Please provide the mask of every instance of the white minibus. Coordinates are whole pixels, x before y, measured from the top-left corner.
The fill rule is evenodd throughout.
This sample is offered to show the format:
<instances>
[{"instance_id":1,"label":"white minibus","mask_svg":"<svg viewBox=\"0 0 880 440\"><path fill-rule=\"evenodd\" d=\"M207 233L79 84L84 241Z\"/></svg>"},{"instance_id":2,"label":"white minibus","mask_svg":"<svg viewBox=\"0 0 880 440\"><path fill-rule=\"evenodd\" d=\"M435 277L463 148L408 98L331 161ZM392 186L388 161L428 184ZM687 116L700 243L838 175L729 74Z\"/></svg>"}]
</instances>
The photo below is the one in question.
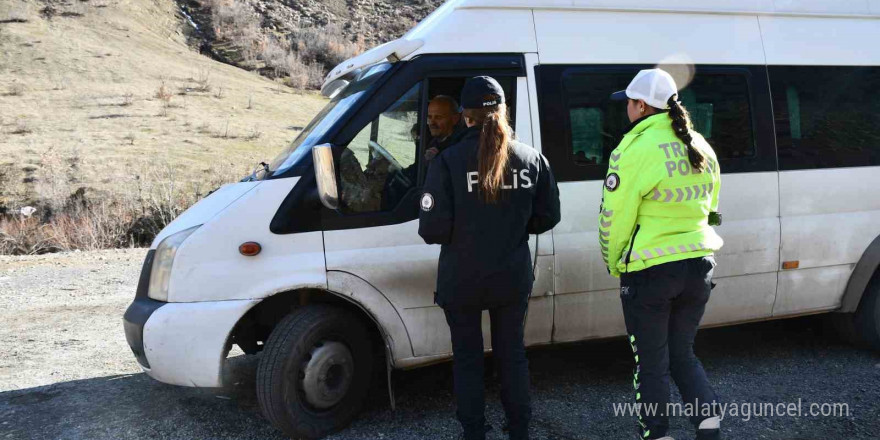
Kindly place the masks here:
<instances>
[{"instance_id":1,"label":"white minibus","mask_svg":"<svg viewBox=\"0 0 880 440\"><path fill-rule=\"evenodd\" d=\"M673 73L682 88L680 98L692 114L695 126L717 151L723 173L721 199L723 249L717 255L716 285L702 325L713 326L830 312L842 326L877 350L880 346L880 64L880 3L873 1L791 0L450 0L402 37L342 63L329 74L322 90L330 102L290 145L264 168L238 183L225 185L183 213L156 237L143 265L136 297L123 318L127 341L144 371L159 382L196 387L220 387L227 355L235 344L248 355L261 352L256 383L260 406L267 418L290 437L318 438L345 427L356 415L374 378L384 382L392 369L408 369L450 359L452 350L443 311L433 302L439 247L426 245L417 233L419 189L427 168L423 153L430 136L425 123L428 100L438 95L458 96L466 77L491 75L504 86L517 137L547 156L561 190L562 221L554 230L530 239L536 279L527 317L525 337L528 346L613 337L625 334L617 281L606 273L597 237L597 214L609 156L627 123L624 105L608 100L610 93L623 89L638 70L661 65Z\"/></svg>"}]
</instances>

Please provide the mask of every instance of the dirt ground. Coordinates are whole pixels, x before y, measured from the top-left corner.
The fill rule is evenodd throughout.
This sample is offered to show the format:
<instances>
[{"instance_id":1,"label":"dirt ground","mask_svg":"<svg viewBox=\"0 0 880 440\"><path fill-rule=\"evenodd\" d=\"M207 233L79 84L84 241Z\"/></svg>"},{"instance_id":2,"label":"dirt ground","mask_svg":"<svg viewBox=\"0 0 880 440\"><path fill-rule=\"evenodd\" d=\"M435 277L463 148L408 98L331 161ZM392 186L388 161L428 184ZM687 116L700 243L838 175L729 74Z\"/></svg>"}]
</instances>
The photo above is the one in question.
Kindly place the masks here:
<instances>
[{"instance_id":1,"label":"dirt ground","mask_svg":"<svg viewBox=\"0 0 880 440\"><path fill-rule=\"evenodd\" d=\"M121 317L133 297L145 249L134 249L0 258L0 439L69 439L73 440L118 439L283 439L260 414L255 393L255 371L260 356L233 355L228 364L225 389L196 389L159 384L141 372L125 341ZM724 403L802 403L846 403L848 414L829 416L728 417L723 423L727 439L876 439L880 428L880 354L847 345L827 333L821 316L703 330L697 338L697 352ZM613 404L632 402L632 352L623 339L546 347L529 351L534 412L532 439L590 440L635 438L635 419L614 415ZM350 427L327 438L334 440L396 440L455 439L459 431L454 418L450 364L393 373L397 410L391 410L384 382L373 387L363 413ZM494 427L488 439L502 439L503 413L498 402L498 382L489 379L487 419ZM671 433L678 439L692 438L686 419L674 418Z\"/></svg>"},{"instance_id":2,"label":"dirt ground","mask_svg":"<svg viewBox=\"0 0 880 440\"><path fill-rule=\"evenodd\" d=\"M25 257L0 257L0 385L0 392L103 376L140 373L138 366L121 353L129 351L122 328L122 315L133 298L140 266L147 251L140 249L92 252L78 252Z\"/></svg>"}]
</instances>

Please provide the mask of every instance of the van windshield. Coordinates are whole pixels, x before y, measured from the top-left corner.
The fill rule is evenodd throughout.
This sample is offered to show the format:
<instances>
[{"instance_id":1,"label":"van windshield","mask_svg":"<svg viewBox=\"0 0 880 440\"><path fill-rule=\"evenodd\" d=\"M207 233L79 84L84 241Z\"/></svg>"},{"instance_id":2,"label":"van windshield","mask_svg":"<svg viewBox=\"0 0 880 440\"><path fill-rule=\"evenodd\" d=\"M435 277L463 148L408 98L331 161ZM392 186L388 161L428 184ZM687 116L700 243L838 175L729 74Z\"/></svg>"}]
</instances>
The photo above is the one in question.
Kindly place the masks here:
<instances>
[{"instance_id":1,"label":"van windshield","mask_svg":"<svg viewBox=\"0 0 880 440\"><path fill-rule=\"evenodd\" d=\"M269 164L269 172L273 175L280 175L297 165L311 152L311 148L324 136L329 129L335 125L344 114L362 98L370 87L390 69L391 63L381 63L368 68L356 76L348 86L334 97L313 119L292 143Z\"/></svg>"}]
</instances>

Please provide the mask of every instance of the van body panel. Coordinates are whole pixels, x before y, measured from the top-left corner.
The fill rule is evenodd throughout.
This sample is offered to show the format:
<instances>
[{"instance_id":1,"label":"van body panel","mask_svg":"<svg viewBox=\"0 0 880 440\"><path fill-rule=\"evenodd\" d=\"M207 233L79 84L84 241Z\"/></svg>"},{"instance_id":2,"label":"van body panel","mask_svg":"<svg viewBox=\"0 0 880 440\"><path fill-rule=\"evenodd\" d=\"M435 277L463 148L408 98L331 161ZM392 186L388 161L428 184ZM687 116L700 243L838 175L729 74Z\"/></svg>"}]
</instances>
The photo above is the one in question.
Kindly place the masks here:
<instances>
[{"instance_id":1,"label":"van body panel","mask_svg":"<svg viewBox=\"0 0 880 440\"><path fill-rule=\"evenodd\" d=\"M177 385L195 387L222 387L222 367L226 352L226 344L230 333L238 320L259 301L254 300L241 300L192 303L169 303L157 309L146 322L143 333L144 351L150 367L143 370L151 377L161 382Z\"/></svg>"},{"instance_id":2,"label":"van body panel","mask_svg":"<svg viewBox=\"0 0 880 440\"><path fill-rule=\"evenodd\" d=\"M435 305L402 310L401 314L408 327L413 343L413 352L415 357L443 355L451 355L452 350L450 333L443 309ZM488 324L484 322L483 329L485 333ZM411 362L410 366L415 366Z\"/></svg>"},{"instance_id":3,"label":"van body panel","mask_svg":"<svg viewBox=\"0 0 880 440\"><path fill-rule=\"evenodd\" d=\"M391 351L391 358L393 366L398 359L413 357L412 343L401 316L388 299L372 286L361 278L345 272L335 271L327 271L328 290L342 295L354 302L367 312L379 327L386 344Z\"/></svg>"},{"instance_id":4,"label":"van body panel","mask_svg":"<svg viewBox=\"0 0 880 440\"><path fill-rule=\"evenodd\" d=\"M224 185L190 207L162 229L151 244L150 249L156 249L163 239L176 233L205 223L248 192L258 186L262 182L241 182Z\"/></svg>"},{"instance_id":5,"label":"van body panel","mask_svg":"<svg viewBox=\"0 0 880 440\"><path fill-rule=\"evenodd\" d=\"M870 189L880 186L880 167L859 167L779 172L780 188L782 235L781 261L799 261L799 269L780 271L779 298L773 315L781 315L839 306L852 270L862 257L871 241L880 235L880 198L874 197Z\"/></svg>"},{"instance_id":6,"label":"van body panel","mask_svg":"<svg viewBox=\"0 0 880 440\"><path fill-rule=\"evenodd\" d=\"M769 273L764 273L725 277L721 278L717 277L713 279L717 286L712 291L700 326L706 326L765 319L771 317L776 296L774 294L777 283L777 273L774 271ZM722 258L718 258L719 264L718 269L723 268L724 263Z\"/></svg>"},{"instance_id":7,"label":"van body panel","mask_svg":"<svg viewBox=\"0 0 880 440\"><path fill-rule=\"evenodd\" d=\"M526 317L526 322L524 332L524 338L525 346L531 346L551 343L554 314L554 298L550 296L534 297L530 299Z\"/></svg>"},{"instance_id":8,"label":"van body panel","mask_svg":"<svg viewBox=\"0 0 880 440\"><path fill-rule=\"evenodd\" d=\"M326 288L327 284L322 234L318 232L279 235L271 233L269 225L278 207L300 178L286 178L265 181L196 230L181 246L174 260L169 289L169 302L215 301L262 298L297 287L309 287ZM243 256L237 251L240 244L251 241L261 243L262 251L256 256Z\"/></svg>"},{"instance_id":9,"label":"van body panel","mask_svg":"<svg viewBox=\"0 0 880 440\"><path fill-rule=\"evenodd\" d=\"M610 337L624 335L626 331L619 294L619 286L611 289L592 291L587 294L569 294L555 296L555 326L553 336L553 342L570 342L591 338Z\"/></svg>"},{"instance_id":10,"label":"van body panel","mask_svg":"<svg viewBox=\"0 0 880 440\"><path fill-rule=\"evenodd\" d=\"M774 317L810 312L837 309L841 304L844 290L854 265L842 265L838 266L825 267L779 272L779 294L773 312Z\"/></svg>"},{"instance_id":11,"label":"van body panel","mask_svg":"<svg viewBox=\"0 0 880 440\"><path fill-rule=\"evenodd\" d=\"M440 247L427 245L418 234L418 219L401 224L361 229L324 231L327 268L330 271L344 271L355 275L365 280L388 298L395 308L402 309L430 306L435 303L433 293L436 289L437 269Z\"/></svg>"},{"instance_id":12,"label":"van body panel","mask_svg":"<svg viewBox=\"0 0 880 440\"><path fill-rule=\"evenodd\" d=\"M870 16L880 14L880 9L875 2L862 0L841 0L837 1L821 0L753 0L746 2L739 0L714 0L710 2L703 0L680 0L673 2L661 0L463 0L456 2L456 8L486 8L501 9L520 8L540 10L575 10L636 11L660 13L689 12L721 14L834 16Z\"/></svg>"},{"instance_id":13,"label":"van body panel","mask_svg":"<svg viewBox=\"0 0 880 440\"><path fill-rule=\"evenodd\" d=\"M583 182L563 182L558 185L560 191L561 221L553 230L557 277L556 284L556 295L562 295L590 291L599 291L619 288L619 281L609 274L603 260L598 240L598 214L602 196L602 181L585 181Z\"/></svg>"},{"instance_id":14,"label":"van body panel","mask_svg":"<svg viewBox=\"0 0 880 440\"><path fill-rule=\"evenodd\" d=\"M719 211L723 216L723 224L714 228L724 240L724 246L716 253L718 264L715 277L739 276L753 274L772 273L778 271L780 238L778 178L776 172L723 174L719 204ZM766 294L772 299L775 294L775 280L764 287Z\"/></svg>"},{"instance_id":15,"label":"van body panel","mask_svg":"<svg viewBox=\"0 0 880 440\"><path fill-rule=\"evenodd\" d=\"M740 0L714 0L709 4L703 0L677 0L672 7L669 1L659 0L462 0L459 8L529 8L537 10L604 10L625 11L629 10L662 12L667 11L702 11L718 13L724 12L736 13L774 12L773 0L755 0L747 3Z\"/></svg>"},{"instance_id":16,"label":"van body panel","mask_svg":"<svg viewBox=\"0 0 880 440\"><path fill-rule=\"evenodd\" d=\"M880 51L876 51L876 42L880 40L880 23L875 19L854 19L798 17L759 17L761 29L766 49L767 65L849 65L853 66L880 65Z\"/></svg>"},{"instance_id":17,"label":"van body panel","mask_svg":"<svg viewBox=\"0 0 880 440\"><path fill-rule=\"evenodd\" d=\"M529 10L495 10L467 9L453 11L430 26L416 27L404 37L408 39L421 39L425 42L423 46L414 52L407 59L423 54L464 53L529 53L537 52L532 14ZM497 26L498 23L503 23L502 27Z\"/></svg>"},{"instance_id":18,"label":"van body panel","mask_svg":"<svg viewBox=\"0 0 880 440\"><path fill-rule=\"evenodd\" d=\"M535 10L534 15L541 64L646 64L679 63L760 65L765 61L757 18L747 16L694 14L656 14L621 12L599 12L549 11ZM678 30L674 32L659 32L660 29Z\"/></svg>"}]
</instances>

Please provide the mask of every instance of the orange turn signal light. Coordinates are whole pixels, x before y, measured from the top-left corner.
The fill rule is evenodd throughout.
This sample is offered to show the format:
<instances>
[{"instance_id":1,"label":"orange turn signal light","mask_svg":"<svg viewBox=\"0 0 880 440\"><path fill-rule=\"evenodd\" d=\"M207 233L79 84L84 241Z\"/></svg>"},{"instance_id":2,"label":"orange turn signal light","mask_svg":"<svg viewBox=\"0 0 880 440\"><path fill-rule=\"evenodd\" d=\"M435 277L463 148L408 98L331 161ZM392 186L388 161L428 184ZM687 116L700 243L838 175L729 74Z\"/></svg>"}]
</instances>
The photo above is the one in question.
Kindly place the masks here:
<instances>
[{"instance_id":1,"label":"orange turn signal light","mask_svg":"<svg viewBox=\"0 0 880 440\"><path fill-rule=\"evenodd\" d=\"M798 269L799 267L799 261L786 261L788 262L783 262L782 267L785 270Z\"/></svg>"},{"instance_id":2,"label":"orange turn signal light","mask_svg":"<svg viewBox=\"0 0 880 440\"><path fill-rule=\"evenodd\" d=\"M258 255L261 251L261 244L254 242L247 242L239 245L239 251L242 255L247 256L254 256Z\"/></svg>"}]
</instances>

